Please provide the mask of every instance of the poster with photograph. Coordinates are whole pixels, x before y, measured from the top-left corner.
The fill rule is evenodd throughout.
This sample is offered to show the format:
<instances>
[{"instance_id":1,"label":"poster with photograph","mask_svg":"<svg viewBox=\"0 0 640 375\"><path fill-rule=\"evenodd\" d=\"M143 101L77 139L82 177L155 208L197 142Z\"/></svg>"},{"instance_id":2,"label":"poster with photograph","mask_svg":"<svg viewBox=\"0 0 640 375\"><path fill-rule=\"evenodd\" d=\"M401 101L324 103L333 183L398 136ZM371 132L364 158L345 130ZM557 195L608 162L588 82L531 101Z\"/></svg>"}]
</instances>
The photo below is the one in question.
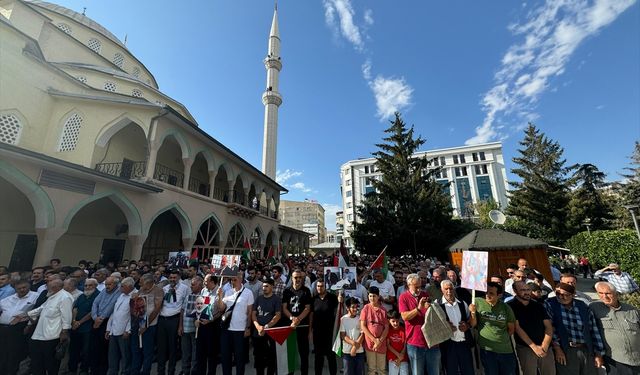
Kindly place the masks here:
<instances>
[{"instance_id":1,"label":"poster with photograph","mask_svg":"<svg viewBox=\"0 0 640 375\"><path fill-rule=\"evenodd\" d=\"M357 279L356 275L357 269L356 267L342 267L341 280L336 284L339 289L352 290L356 290Z\"/></svg>"},{"instance_id":2,"label":"poster with photograph","mask_svg":"<svg viewBox=\"0 0 640 375\"><path fill-rule=\"evenodd\" d=\"M323 277L325 284L325 288L328 290L337 290L337 283L342 280L342 271L340 267L324 267Z\"/></svg>"},{"instance_id":3,"label":"poster with photograph","mask_svg":"<svg viewBox=\"0 0 640 375\"><path fill-rule=\"evenodd\" d=\"M211 263L211 271L214 275L219 276L237 276L241 259L241 255L231 255L217 254L212 256Z\"/></svg>"},{"instance_id":4,"label":"poster with photograph","mask_svg":"<svg viewBox=\"0 0 640 375\"><path fill-rule=\"evenodd\" d=\"M169 252L168 263L168 268L187 268L189 265L189 260L191 256L191 252L184 250L179 250L175 251Z\"/></svg>"},{"instance_id":5,"label":"poster with photograph","mask_svg":"<svg viewBox=\"0 0 640 375\"><path fill-rule=\"evenodd\" d=\"M463 254L462 265L462 269L460 273L461 279L461 286L466 289L484 291L485 293L487 289L488 269L488 252L470 251L464 251Z\"/></svg>"}]
</instances>

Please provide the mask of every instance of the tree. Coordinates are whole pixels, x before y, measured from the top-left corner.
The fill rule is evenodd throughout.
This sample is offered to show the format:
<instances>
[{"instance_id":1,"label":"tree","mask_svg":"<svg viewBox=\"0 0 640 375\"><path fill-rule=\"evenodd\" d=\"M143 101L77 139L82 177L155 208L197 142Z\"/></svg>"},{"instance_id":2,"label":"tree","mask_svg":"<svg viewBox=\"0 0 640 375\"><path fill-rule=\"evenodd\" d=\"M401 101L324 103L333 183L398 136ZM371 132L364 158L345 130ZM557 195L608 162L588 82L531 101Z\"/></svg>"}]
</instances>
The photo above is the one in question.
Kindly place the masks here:
<instances>
[{"instance_id":1,"label":"tree","mask_svg":"<svg viewBox=\"0 0 640 375\"><path fill-rule=\"evenodd\" d=\"M384 131L389 135L383 139L384 143L375 145L380 149L372 154L376 159L376 167L383 174L381 179L372 181L374 191L367 194L357 212L361 222L354 224L352 235L357 249L364 253L377 254L386 246L388 255L397 255L411 253L429 253L434 255L459 234L460 227L453 222L449 197L445 196L442 186L435 180L434 176L438 169L429 169L430 161L425 158L414 157L414 153L426 142L420 137L414 138L414 128L408 129L397 112L391 126Z\"/></svg>"},{"instance_id":2,"label":"tree","mask_svg":"<svg viewBox=\"0 0 640 375\"><path fill-rule=\"evenodd\" d=\"M488 199L479 202L473 205L473 211L477 212L478 218L475 223L477 227L482 229L489 228L494 228L495 224L489 217L489 212L493 210L498 210L500 205L492 199Z\"/></svg>"},{"instance_id":3,"label":"tree","mask_svg":"<svg viewBox=\"0 0 640 375\"><path fill-rule=\"evenodd\" d=\"M520 156L512 158L516 166L511 171L522 180L509 182L513 189L510 195L510 203L507 209L507 213L516 217L520 234L529 235L535 233L544 234L544 237L536 237L551 243L560 243L567 238L567 223L569 195L569 182L566 175L573 167L565 167L566 160L562 158L563 150L557 142L550 140L530 122L525 132L525 138L519 143L522 147L519 151Z\"/></svg>"},{"instance_id":4,"label":"tree","mask_svg":"<svg viewBox=\"0 0 640 375\"><path fill-rule=\"evenodd\" d=\"M593 230L606 229L610 228L610 222L613 218L612 212L612 208L602 192L602 188L606 186L604 173L598 170L596 166L592 164L582 164L576 170L571 180L575 184L576 188L572 191L569 206L570 211L569 220L569 227L573 233L579 232L583 224L588 223Z\"/></svg>"},{"instance_id":5,"label":"tree","mask_svg":"<svg viewBox=\"0 0 640 375\"><path fill-rule=\"evenodd\" d=\"M620 174L625 180L622 182L614 185L615 190L619 195L618 203L620 206L625 205L640 205L640 142L636 141L633 153L630 158L631 160L631 165L623 169L628 172ZM630 213L625 209L620 209L620 207L616 207L617 216L616 217L623 227L633 228L633 224Z\"/></svg>"}]
</instances>

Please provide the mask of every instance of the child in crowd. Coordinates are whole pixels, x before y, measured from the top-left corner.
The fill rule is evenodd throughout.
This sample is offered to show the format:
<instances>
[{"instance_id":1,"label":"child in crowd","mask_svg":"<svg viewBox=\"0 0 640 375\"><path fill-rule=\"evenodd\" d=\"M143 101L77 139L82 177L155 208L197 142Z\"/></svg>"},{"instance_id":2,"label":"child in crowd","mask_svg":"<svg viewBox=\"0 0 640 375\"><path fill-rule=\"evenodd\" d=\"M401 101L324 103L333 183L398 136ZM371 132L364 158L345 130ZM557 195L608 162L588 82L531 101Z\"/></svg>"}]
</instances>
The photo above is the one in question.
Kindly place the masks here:
<instances>
[{"instance_id":1,"label":"child in crowd","mask_svg":"<svg viewBox=\"0 0 640 375\"><path fill-rule=\"evenodd\" d=\"M389 322L389 331L387 337L387 349L388 371L388 375L408 375L409 373L408 359L406 351L406 335L404 327L401 326L400 321L400 315L396 310L392 310L387 313L387 315Z\"/></svg>"},{"instance_id":2,"label":"child in crowd","mask_svg":"<svg viewBox=\"0 0 640 375\"><path fill-rule=\"evenodd\" d=\"M344 363L345 375L364 375L364 367L365 357L363 345L364 335L360 328L360 320L358 315L359 303L356 298L348 298L345 303L347 307L347 313L341 319L339 331L342 341L343 359Z\"/></svg>"}]
</instances>

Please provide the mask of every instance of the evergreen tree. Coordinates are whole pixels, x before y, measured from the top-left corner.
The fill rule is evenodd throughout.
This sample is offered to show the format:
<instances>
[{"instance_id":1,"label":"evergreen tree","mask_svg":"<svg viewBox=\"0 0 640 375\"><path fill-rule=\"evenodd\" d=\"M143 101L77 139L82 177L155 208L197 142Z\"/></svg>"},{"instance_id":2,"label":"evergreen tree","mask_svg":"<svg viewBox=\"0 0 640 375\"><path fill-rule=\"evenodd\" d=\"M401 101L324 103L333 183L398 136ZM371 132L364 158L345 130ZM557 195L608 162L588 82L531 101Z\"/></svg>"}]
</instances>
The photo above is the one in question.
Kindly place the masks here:
<instances>
[{"instance_id":1,"label":"evergreen tree","mask_svg":"<svg viewBox=\"0 0 640 375\"><path fill-rule=\"evenodd\" d=\"M375 190L367 194L362 204L357 210L361 223L355 223L352 235L357 249L365 253L377 254L387 245L387 254L392 255L423 253L434 254L441 250L457 236L459 227L453 223L449 197L445 196L442 186L435 180L434 175L438 169L428 169L431 161L412 156L426 142L420 137L414 138L414 128L408 129L397 112L391 126L385 131L388 135L382 144L376 144L379 150L373 154L376 159L376 167L382 174L382 179L371 181Z\"/></svg>"},{"instance_id":2,"label":"evergreen tree","mask_svg":"<svg viewBox=\"0 0 640 375\"><path fill-rule=\"evenodd\" d=\"M640 205L640 142L636 140L634 150L630 158L631 160L631 166L624 168L626 172L620 175L624 178L624 181L614 185L616 191L619 195L619 199L615 208L617 221L621 224L622 227L633 228L633 224L631 216L627 209L621 208L624 205Z\"/></svg>"},{"instance_id":3,"label":"evergreen tree","mask_svg":"<svg viewBox=\"0 0 640 375\"><path fill-rule=\"evenodd\" d=\"M593 230L608 229L612 217L612 208L604 197L601 189L606 186L605 181L605 174L592 164L583 164L578 167L572 178L577 187L572 191L569 205L570 209L570 215L569 226L573 233L581 232L583 224L588 223Z\"/></svg>"},{"instance_id":4,"label":"evergreen tree","mask_svg":"<svg viewBox=\"0 0 640 375\"><path fill-rule=\"evenodd\" d=\"M507 213L516 217L518 222L519 233L531 236L535 233L545 233L541 239L551 243L560 243L568 237L567 224L569 193L569 182L566 175L572 168L565 167L566 160L562 158L563 150L557 142L550 140L533 125L530 122L525 132L525 138L519 143L522 147L519 151L520 156L512 158L516 166L511 172L520 177L520 181L509 182L513 189L510 196L510 203L507 209Z\"/></svg>"}]
</instances>

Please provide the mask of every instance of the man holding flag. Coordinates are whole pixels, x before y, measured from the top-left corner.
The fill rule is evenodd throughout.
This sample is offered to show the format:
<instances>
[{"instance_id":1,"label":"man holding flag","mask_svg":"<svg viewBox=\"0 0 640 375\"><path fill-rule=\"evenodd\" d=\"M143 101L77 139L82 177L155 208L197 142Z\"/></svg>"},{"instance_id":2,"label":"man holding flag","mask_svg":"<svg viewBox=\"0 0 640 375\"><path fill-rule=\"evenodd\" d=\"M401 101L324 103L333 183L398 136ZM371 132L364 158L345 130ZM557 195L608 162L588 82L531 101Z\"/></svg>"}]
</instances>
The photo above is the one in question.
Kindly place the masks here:
<instances>
[{"instance_id":1,"label":"man holding flag","mask_svg":"<svg viewBox=\"0 0 640 375\"><path fill-rule=\"evenodd\" d=\"M311 305L312 299L310 290L304 286L304 272L297 268L292 275L292 286L285 289L283 293L282 304L282 312L287 320L291 320L291 327L296 328L297 340L297 350L300 357L300 369L301 375L308 375L309 357L309 315L311 311Z\"/></svg>"},{"instance_id":2,"label":"man holding flag","mask_svg":"<svg viewBox=\"0 0 640 375\"><path fill-rule=\"evenodd\" d=\"M280 319L282 306L281 299L273 293L273 288L275 283L272 278L266 278L262 283L262 294L258 296L253 306L252 317L253 325L255 329L253 332L254 356L254 362L257 375L264 375L265 369L267 370L267 375L275 375L276 371L276 349L274 340L270 336L266 334L267 330L276 325Z\"/></svg>"}]
</instances>

